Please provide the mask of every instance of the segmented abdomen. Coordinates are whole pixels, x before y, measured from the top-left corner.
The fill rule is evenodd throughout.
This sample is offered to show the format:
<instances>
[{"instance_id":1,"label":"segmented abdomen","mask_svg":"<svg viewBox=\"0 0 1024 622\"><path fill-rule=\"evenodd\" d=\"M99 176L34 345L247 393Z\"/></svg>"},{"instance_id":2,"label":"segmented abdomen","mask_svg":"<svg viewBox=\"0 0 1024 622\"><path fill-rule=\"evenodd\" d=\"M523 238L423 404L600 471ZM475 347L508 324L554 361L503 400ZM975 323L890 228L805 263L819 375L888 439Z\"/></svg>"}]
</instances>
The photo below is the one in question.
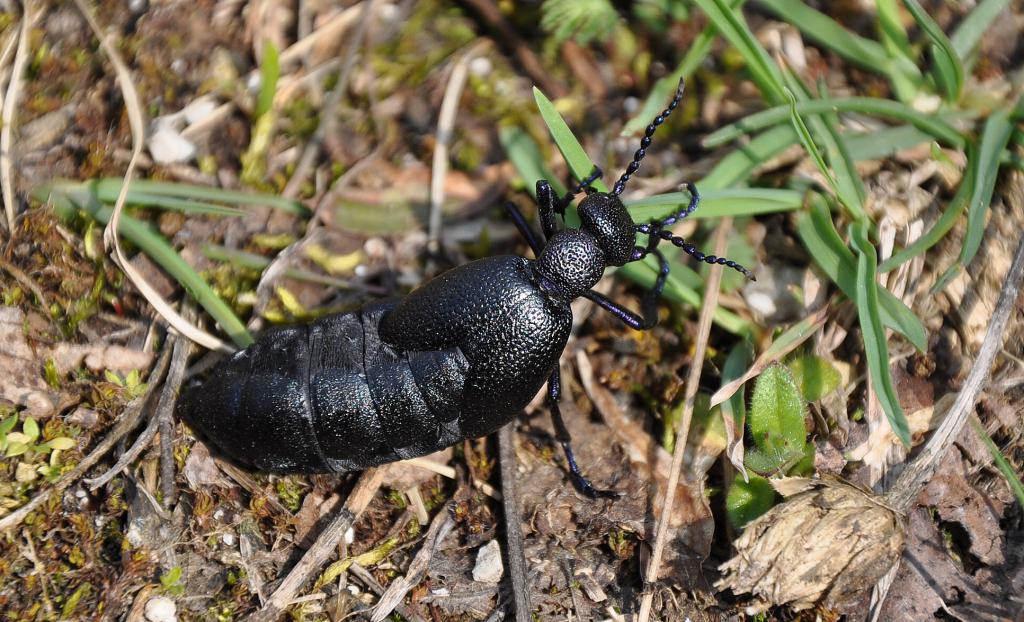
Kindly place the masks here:
<instances>
[{"instance_id":1,"label":"segmented abdomen","mask_svg":"<svg viewBox=\"0 0 1024 622\"><path fill-rule=\"evenodd\" d=\"M183 409L184 418L229 456L272 472L317 472L353 470L425 454L451 445L463 438L460 422L464 382L470 365L460 349L420 352L400 352L380 340L378 328L382 316L396 303L383 301L349 313L327 316L307 325L283 327L266 332L257 342L220 364L204 385L190 393Z\"/></svg>"}]
</instances>

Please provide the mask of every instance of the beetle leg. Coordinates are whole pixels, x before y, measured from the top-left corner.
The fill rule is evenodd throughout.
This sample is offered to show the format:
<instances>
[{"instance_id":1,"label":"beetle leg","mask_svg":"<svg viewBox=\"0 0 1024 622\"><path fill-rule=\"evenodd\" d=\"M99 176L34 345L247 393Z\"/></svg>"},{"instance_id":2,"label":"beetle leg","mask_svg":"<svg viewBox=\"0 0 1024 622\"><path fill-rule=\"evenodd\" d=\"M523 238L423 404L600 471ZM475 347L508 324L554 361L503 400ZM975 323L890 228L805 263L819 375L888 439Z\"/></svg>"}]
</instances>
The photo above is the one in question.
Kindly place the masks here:
<instances>
[{"instance_id":1,"label":"beetle leg","mask_svg":"<svg viewBox=\"0 0 1024 622\"><path fill-rule=\"evenodd\" d=\"M527 222L524 216L518 207L510 201L506 201L504 206L520 234L526 241L531 248L535 257L539 257L542 247L534 232Z\"/></svg>"},{"instance_id":2,"label":"beetle leg","mask_svg":"<svg viewBox=\"0 0 1024 622\"><path fill-rule=\"evenodd\" d=\"M548 395L547 400L556 432L556 436L564 450L572 479L581 492L591 498L616 498L622 495L619 491L596 489L582 473L577 464L571 446L571 437L560 413L559 402L561 390L560 370L556 367L548 380Z\"/></svg>"},{"instance_id":3,"label":"beetle leg","mask_svg":"<svg viewBox=\"0 0 1024 622\"><path fill-rule=\"evenodd\" d=\"M541 222L543 234L545 241L550 240L556 231L556 223L555 219L556 205L556 200L554 192L546 180L539 180L536 185L536 191L539 217Z\"/></svg>"},{"instance_id":4,"label":"beetle leg","mask_svg":"<svg viewBox=\"0 0 1024 622\"><path fill-rule=\"evenodd\" d=\"M597 304L605 310L613 314L623 322L635 330L646 330L652 328L657 322L657 303L663 291L669 271L669 264L660 251L654 248L648 249L638 247L634 252L634 261L641 259L650 253L655 255L659 261L659 273L653 288L647 292L641 300L642 316L630 311L614 301L597 292L591 291L586 292L582 295Z\"/></svg>"}]
</instances>

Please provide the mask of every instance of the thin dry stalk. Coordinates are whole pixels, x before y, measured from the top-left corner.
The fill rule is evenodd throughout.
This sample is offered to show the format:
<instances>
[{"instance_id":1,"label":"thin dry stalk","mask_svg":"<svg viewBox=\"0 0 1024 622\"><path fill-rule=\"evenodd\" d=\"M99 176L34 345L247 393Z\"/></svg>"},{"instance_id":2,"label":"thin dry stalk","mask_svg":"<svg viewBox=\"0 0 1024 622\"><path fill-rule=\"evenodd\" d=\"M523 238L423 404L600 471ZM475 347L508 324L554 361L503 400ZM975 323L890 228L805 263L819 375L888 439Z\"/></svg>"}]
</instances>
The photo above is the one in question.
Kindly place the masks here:
<instances>
[{"instance_id":1,"label":"thin dry stalk","mask_svg":"<svg viewBox=\"0 0 1024 622\"><path fill-rule=\"evenodd\" d=\"M2 114L2 129L0 129L0 185L3 195L5 218L4 226L12 233L16 211L13 182L13 163L10 157L14 124L23 84L23 74L30 55L28 34L40 12L35 10L35 1L25 0L23 4L24 8L10 80L3 103Z\"/></svg>"},{"instance_id":2,"label":"thin dry stalk","mask_svg":"<svg viewBox=\"0 0 1024 622\"><path fill-rule=\"evenodd\" d=\"M248 622L274 622L280 618L301 589L323 566L334 553L338 544L376 494L386 473L387 466L368 469L362 474L344 505L320 534L302 558L292 569L261 609L247 618Z\"/></svg>"},{"instance_id":3,"label":"thin dry stalk","mask_svg":"<svg viewBox=\"0 0 1024 622\"><path fill-rule=\"evenodd\" d=\"M41 492L23 506L0 520L0 533L21 523L28 514L34 511L49 499L51 495L62 492L80 478L112 449L123 438L135 428L141 419L145 404L154 393L169 365L172 350L168 347L161 356L148 380L148 389L145 395L135 399L128 405L118 421L108 435L71 471L66 474L53 486Z\"/></svg>"},{"instance_id":4,"label":"thin dry stalk","mask_svg":"<svg viewBox=\"0 0 1024 622\"><path fill-rule=\"evenodd\" d=\"M1001 291L991 320L977 357L964 385L942 423L920 453L901 474L885 496L886 502L901 512L907 512L933 474L946 450L952 444L971 414L981 392L986 386L995 356L1002 347L1006 325L1019 293L1024 272L1024 237L1018 246L1011 266Z\"/></svg>"},{"instance_id":5,"label":"thin dry stalk","mask_svg":"<svg viewBox=\"0 0 1024 622\"><path fill-rule=\"evenodd\" d=\"M451 531L456 526L451 514L453 508L453 504L448 504L439 512L431 522L420 549L411 562L405 576L395 579L388 587L375 608L370 622L381 622L392 613L402 601L407 593L419 584L426 575L430 562L437 547Z\"/></svg>"},{"instance_id":6,"label":"thin dry stalk","mask_svg":"<svg viewBox=\"0 0 1024 622\"><path fill-rule=\"evenodd\" d=\"M454 65L444 94L440 111L433 155L430 195L430 211L428 233L428 250L436 254L440 248L440 234L445 181L449 164L449 150L459 101L467 79L469 64L478 52L480 45L474 45Z\"/></svg>"},{"instance_id":7,"label":"thin dry stalk","mask_svg":"<svg viewBox=\"0 0 1024 622\"><path fill-rule=\"evenodd\" d=\"M199 328L187 320L174 309L127 259L122 250L117 232L129 189L144 144L144 120L141 103L128 69L112 41L113 35L105 35L92 10L85 0L75 0L76 5L89 24L105 53L113 66L121 89L132 134L132 148L131 155L110 220L104 231L104 238L107 248L113 247L115 261L143 296L168 323L186 337L208 349L231 352L235 350L216 337Z\"/></svg>"},{"instance_id":8,"label":"thin dry stalk","mask_svg":"<svg viewBox=\"0 0 1024 622\"><path fill-rule=\"evenodd\" d=\"M348 83L354 66L358 50L366 36L373 10L374 0L365 0L362 4L358 23L355 28L355 32L349 35L349 44L339 58L341 66L335 86L325 99L318 126L305 148L293 173L282 193L286 197L296 196L320 155L324 139L333 133L337 126L337 117L335 111L347 89Z\"/></svg>"},{"instance_id":9,"label":"thin dry stalk","mask_svg":"<svg viewBox=\"0 0 1024 622\"><path fill-rule=\"evenodd\" d=\"M678 485L698 388L714 311L717 307L723 266L715 265L710 269L705 288L705 297L698 323L694 354L686 384L682 416L677 424L675 432L677 438L673 454L669 479L662 505L661 519L658 524L652 553L643 579L648 586L656 582L668 536L669 523L676 489ZM726 247L726 235L732 224L732 218L723 218L716 231L714 253L719 256L724 255ZM648 622L653 602L654 592L647 589L643 596L637 622Z\"/></svg>"},{"instance_id":10,"label":"thin dry stalk","mask_svg":"<svg viewBox=\"0 0 1024 622\"><path fill-rule=\"evenodd\" d=\"M514 609L516 622L529 622L533 621L529 586L525 559L523 535L521 529L522 521L518 503L515 480L517 465L514 449L514 421L500 429L498 434L499 448L499 458L501 473L503 510L505 515L507 559L513 591Z\"/></svg>"}]
</instances>

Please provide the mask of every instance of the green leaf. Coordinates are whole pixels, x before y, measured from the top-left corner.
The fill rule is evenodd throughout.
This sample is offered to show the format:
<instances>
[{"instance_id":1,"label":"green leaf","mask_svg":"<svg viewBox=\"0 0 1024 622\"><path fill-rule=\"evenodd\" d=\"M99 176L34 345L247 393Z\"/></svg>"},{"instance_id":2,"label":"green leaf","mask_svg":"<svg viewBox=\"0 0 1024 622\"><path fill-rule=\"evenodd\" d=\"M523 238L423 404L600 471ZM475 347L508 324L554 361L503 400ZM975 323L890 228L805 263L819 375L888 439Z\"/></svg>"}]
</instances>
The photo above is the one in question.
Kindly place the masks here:
<instances>
[{"instance_id":1,"label":"green leaf","mask_svg":"<svg viewBox=\"0 0 1024 622\"><path fill-rule=\"evenodd\" d=\"M22 430L27 438L27 442L32 443L40 436L40 428L34 418L28 416L23 424Z\"/></svg>"},{"instance_id":2,"label":"green leaf","mask_svg":"<svg viewBox=\"0 0 1024 622\"><path fill-rule=\"evenodd\" d=\"M854 223L851 227L851 241L857 252L856 285L855 300L865 348L865 354L870 378L881 406L894 432L904 445L909 448L911 440L909 426L892 383L886 334L880 315L878 289L876 279L876 250L868 239L867 223Z\"/></svg>"},{"instance_id":3,"label":"green leaf","mask_svg":"<svg viewBox=\"0 0 1024 622\"><path fill-rule=\"evenodd\" d=\"M955 31L951 38L952 46L961 60L966 61L972 54L992 23L1006 7L1010 5L1010 0L982 0L962 21Z\"/></svg>"},{"instance_id":4,"label":"green leaf","mask_svg":"<svg viewBox=\"0 0 1024 622\"><path fill-rule=\"evenodd\" d=\"M764 6L790 24L795 26L810 39L850 61L868 70L882 73L888 76L896 89L901 100L908 101L912 99L921 81L920 70L908 59L890 56L882 45L875 41L859 36L844 28L829 16L809 7L799 0L759 0L759 4Z\"/></svg>"},{"instance_id":5,"label":"green leaf","mask_svg":"<svg viewBox=\"0 0 1024 622\"><path fill-rule=\"evenodd\" d=\"M14 429L18 422L19 418L16 413L11 415L4 419L0 424L0 436L5 436Z\"/></svg>"},{"instance_id":6,"label":"green leaf","mask_svg":"<svg viewBox=\"0 0 1024 622\"><path fill-rule=\"evenodd\" d=\"M1019 505L1024 507L1024 483L1014 467L1007 459L993 441L981 424L972 416L969 420L972 426L976 432L983 441L990 453L998 469L1006 480L1008 485L1017 499Z\"/></svg>"},{"instance_id":7,"label":"green leaf","mask_svg":"<svg viewBox=\"0 0 1024 622\"><path fill-rule=\"evenodd\" d=\"M584 179L594 170L595 166L552 103L538 88L534 87L533 91L538 109L556 144L573 174L578 181ZM607 192L608 188L599 178L591 186L600 192Z\"/></svg>"},{"instance_id":8,"label":"green leaf","mask_svg":"<svg viewBox=\"0 0 1024 622\"><path fill-rule=\"evenodd\" d=\"M743 18L741 12L732 8L725 0L693 0L709 18L714 26L730 44L737 49L744 59L754 82L761 91L763 97L771 104L778 104L785 101L782 76L778 67L758 41Z\"/></svg>"},{"instance_id":9,"label":"green leaf","mask_svg":"<svg viewBox=\"0 0 1024 622\"><path fill-rule=\"evenodd\" d=\"M28 451L29 447L27 443L20 441L13 441L8 443L7 449L5 453L5 457L13 457L22 455Z\"/></svg>"},{"instance_id":10,"label":"green leaf","mask_svg":"<svg viewBox=\"0 0 1024 622\"><path fill-rule=\"evenodd\" d=\"M260 68L260 87L254 112L255 119L259 119L271 110L280 74L279 54L276 46L268 39L264 44Z\"/></svg>"},{"instance_id":11,"label":"green leaf","mask_svg":"<svg viewBox=\"0 0 1024 622\"><path fill-rule=\"evenodd\" d=\"M790 118L799 138L820 171L829 183L842 204L854 220L868 220L863 208L865 192L855 166L837 131L819 117L812 117L810 121L814 131L814 139L796 110L797 96L806 100L806 94L798 79L786 73L787 80L793 90L787 89L787 95L790 99ZM828 156L828 165L818 149L815 139L825 145Z\"/></svg>"},{"instance_id":12,"label":"green leaf","mask_svg":"<svg viewBox=\"0 0 1024 622\"><path fill-rule=\"evenodd\" d=\"M846 98L814 99L797 102L797 113L804 116L826 113L860 113L910 124L950 147L961 149L966 146L967 141L963 135L940 116L921 113L902 103L884 99L865 97L850 97ZM702 142L705 147L710 148L735 140L747 134L780 124L790 119L791 113L789 105L782 105L758 112L723 127L708 135Z\"/></svg>"},{"instance_id":13,"label":"green leaf","mask_svg":"<svg viewBox=\"0 0 1024 622\"><path fill-rule=\"evenodd\" d=\"M544 0L541 9L542 15L540 24L542 29L550 33L557 43L562 43L571 37L582 46L595 39L608 40L619 17L614 7L606 0Z\"/></svg>"},{"instance_id":14,"label":"green leaf","mask_svg":"<svg viewBox=\"0 0 1024 622\"><path fill-rule=\"evenodd\" d=\"M304 217L311 216L311 211L299 202L285 197L269 194L210 187L183 183L147 180L132 180L127 196L127 202L131 205L161 207L160 203L150 202L155 198L159 200L174 199L200 205L209 205L213 201L238 206L261 205ZM69 188L77 185L90 186L102 203L111 204L115 203L123 185L123 178L105 178L84 182L70 182L57 180L54 184Z\"/></svg>"},{"instance_id":15,"label":"green leaf","mask_svg":"<svg viewBox=\"0 0 1024 622\"><path fill-rule=\"evenodd\" d=\"M905 5L911 13L921 29L925 32L931 41L931 53L934 65L933 74L936 82L945 93L947 101L955 102L959 99L964 80L964 69L960 59L951 42L938 25L916 0L903 0Z\"/></svg>"},{"instance_id":16,"label":"green leaf","mask_svg":"<svg viewBox=\"0 0 1024 622\"><path fill-rule=\"evenodd\" d=\"M1000 156L1008 144L1013 129L1008 108L1002 108L992 113L986 121L978 148L978 156L973 166L975 170L975 182L968 208L967 230L958 260L940 277L932 288L932 293L941 291L949 281L970 264L980 247L985 227L985 214L991 201L999 171Z\"/></svg>"},{"instance_id":17,"label":"green leaf","mask_svg":"<svg viewBox=\"0 0 1024 622\"><path fill-rule=\"evenodd\" d=\"M740 146L721 159L706 177L698 183L698 187L704 192L714 189L721 189L744 182L758 167L796 143L798 139L795 131L790 125L781 125L772 128L751 140L748 144Z\"/></svg>"},{"instance_id":18,"label":"green leaf","mask_svg":"<svg viewBox=\"0 0 1024 622\"><path fill-rule=\"evenodd\" d=\"M749 468L763 474L769 474L802 457L806 443L806 431L805 426L806 404L790 372L785 366L775 364L768 367L758 378L752 395L748 421L750 432L756 448L748 453L746 463ZM759 460L762 455L766 460Z\"/></svg>"},{"instance_id":19,"label":"green leaf","mask_svg":"<svg viewBox=\"0 0 1024 622\"><path fill-rule=\"evenodd\" d=\"M515 126L503 126L499 131L499 139L509 159L524 182L527 191L536 199L536 181L543 179L548 180L553 190L560 196L566 192L566 188L550 171L545 165L543 157L537 144L528 133Z\"/></svg>"},{"instance_id":20,"label":"green leaf","mask_svg":"<svg viewBox=\"0 0 1024 622\"><path fill-rule=\"evenodd\" d=\"M747 216L796 210L803 205L803 193L797 191L785 189L751 188L711 189L705 192L698 186L701 191L701 201L698 209L687 218L696 219ZM634 220L640 222L662 218L680 209L689 203L690 195L684 192L674 192L649 197L624 201Z\"/></svg>"},{"instance_id":21,"label":"green leaf","mask_svg":"<svg viewBox=\"0 0 1024 622\"><path fill-rule=\"evenodd\" d=\"M820 195L812 195L810 213L798 217L797 228L799 236L815 261L832 281L840 288L849 299L856 300L856 258L838 235L827 207ZM877 284L881 317L883 324L905 336L919 351L926 351L927 339L923 325L910 309L886 289Z\"/></svg>"},{"instance_id":22,"label":"green leaf","mask_svg":"<svg viewBox=\"0 0 1024 622\"><path fill-rule=\"evenodd\" d=\"M883 273L893 270L905 262L925 252L939 242L953 227L968 205L970 198L975 194L977 169L977 164L979 160L977 147L972 142L967 149L967 155L968 167L954 196L942 214L929 231L924 234L907 247L893 254L878 267L879 272Z\"/></svg>"},{"instance_id":23,"label":"green leaf","mask_svg":"<svg viewBox=\"0 0 1024 622\"><path fill-rule=\"evenodd\" d=\"M57 437L43 444L46 447L52 450L69 450L77 445L73 439L66 437Z\"/></svg>"},{"instance_id":24,"label":"green leaf","mask_svg":"<svg viewBox=\"0 0 1024 622\"><path fill-rule=\"evenodd\" d=\"M838 388L841 378L839 371L830 363L823 358L815 355L804 355L789 361L787 365L795 379L805 400L809 402L815 402Z\"/></svg>"},{"instance_id":25,"label":"green leaf","mask_svg":"<svg viewBox=\"0 0 1024 622\"><path fill-rule=\"evenodd\" d=\"M774 505L776 494L770 482L765 478L752 474L748 483L738 478L733 481L729 488L726 500L726 511L732 525L737 528L741 528L768 511Z\"/></svg>"}]
</instances>

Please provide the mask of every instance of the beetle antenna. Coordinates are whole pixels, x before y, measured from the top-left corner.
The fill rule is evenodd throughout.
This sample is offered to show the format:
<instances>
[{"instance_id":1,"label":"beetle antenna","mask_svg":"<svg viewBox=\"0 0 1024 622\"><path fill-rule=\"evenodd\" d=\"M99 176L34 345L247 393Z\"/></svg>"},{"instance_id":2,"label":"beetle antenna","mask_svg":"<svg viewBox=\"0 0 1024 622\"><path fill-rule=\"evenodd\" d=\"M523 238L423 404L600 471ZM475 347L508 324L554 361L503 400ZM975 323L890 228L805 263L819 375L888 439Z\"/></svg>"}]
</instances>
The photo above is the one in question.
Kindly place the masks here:
<instances>
[{"instance_id":1,"label":"beetle antenna","mask_svg":"<svg viewBox=\"0 0 1024 622\"><path fill-rule=\"evenodd\" d=\"M647 225L655 225L658 227L669 227L684 219L696 210L701 199L701 196L696 186L692 183L686 181L685 186L691 197L687 206L678 212L675 213L661 219L656 219L648 222ZM636 225L635 229L639 232L642 225Z\"/></svg>"},{"instance_id":2,"label":"beetle antenna","mask_svg":"<svg viewBox=\"0 0 1024 622\"><path fill-rule=\"evenodd\" d=\"M632 161L627 167L624 173L615 184L611 194L617 195L621 194L630 178L639 168L641 160L646 156L646 149L650 146L653 134L678 105L684 94L685 81L681 77L674 97L667 108L654 118L646 128L640 143L640 147L635 153Z\"/></svg>"},{"instance_id":3,"label":"beetle antenna","mask_svg":"<svg viewBox=\"0 0 1024 622\"><path fill-rule=\"evenodd\" d=\"M705 253L699 250L691 243L680 237L673 234L669 231L661 229L657 223L643 224L637 226L638 232L652 237L656 237L671 243L700 262L722 265L736 270L752 281L756 281L754 274L742 265L728 258Z\"/></svg>"}]
</instances>

